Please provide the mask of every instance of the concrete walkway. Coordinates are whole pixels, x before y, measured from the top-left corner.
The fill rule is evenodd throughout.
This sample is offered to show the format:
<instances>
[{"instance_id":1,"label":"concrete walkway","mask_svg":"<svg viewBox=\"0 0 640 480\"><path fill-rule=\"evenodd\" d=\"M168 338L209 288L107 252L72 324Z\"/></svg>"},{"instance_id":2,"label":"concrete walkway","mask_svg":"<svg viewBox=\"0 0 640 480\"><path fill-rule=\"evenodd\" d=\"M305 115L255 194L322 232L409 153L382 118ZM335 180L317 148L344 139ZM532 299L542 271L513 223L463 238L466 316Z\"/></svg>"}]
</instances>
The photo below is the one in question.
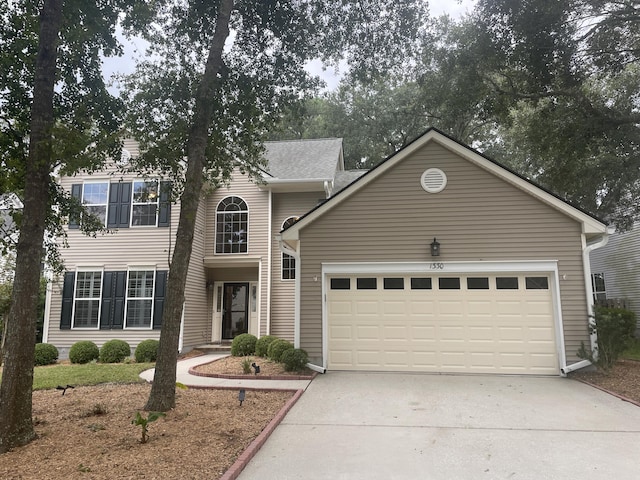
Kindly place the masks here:
<instances>
[{"instance_id":1,"label":"concrete walkway","mask_svg":"<svg viewBox=\"0 0 640 480\"><path fill-rule=\"evenodd\" d=\"M209 354L201 356L194 357L179 361L177 364L177 381L189 387L198 387L202 388L206 387L215 388L234 389L238 388L253 389L298 390L306 390L311 380L261 380L229 379L198 376L189 374L189 369L197 365L208 363L214 360L228 356L228 354ZM153 379L155 368L141 372L140 377L145 380L151 382Z\"/></svg>"}]
</instances>

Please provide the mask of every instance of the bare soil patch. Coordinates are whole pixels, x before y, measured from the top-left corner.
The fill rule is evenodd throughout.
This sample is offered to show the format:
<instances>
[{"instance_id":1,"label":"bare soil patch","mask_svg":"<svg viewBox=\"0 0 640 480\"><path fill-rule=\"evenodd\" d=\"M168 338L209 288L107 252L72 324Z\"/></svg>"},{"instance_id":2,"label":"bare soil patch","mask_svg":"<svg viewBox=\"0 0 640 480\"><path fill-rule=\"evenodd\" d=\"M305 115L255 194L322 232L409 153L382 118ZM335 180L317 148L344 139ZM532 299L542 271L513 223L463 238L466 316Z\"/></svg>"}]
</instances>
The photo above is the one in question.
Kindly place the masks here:
<instances>
[{"instance_id":1,"label":"bare soil patch","mask_svg":"<svg viewBox=\"0 0 640 480\"><path fill-rule=\"evenodd\" d=\"M306 368L299 372L287 372L284 368L284 364L276 362L260 357L249 357L251 362L254 363L260 367L260 372L257 376L255 373L245 374L242 365L245 357L237 357L229 356L201 365L195 366L191 371L201 375L217 375L240 376L258 379L268 377L296 377L305 376L310 377L314 375L314 372Z\"/></svg>"},{"instance_id":2,"label":"bare soil patch","mask_svg":"<svg viewBox=\"0 0 640 480\"><path fill-rule=\"evenodd\" d=\"M150 384L105 385L68 389L64 396L57 390L42 390L33 392L33 417L38 438L29 444L0 455L0 479L24 479L219 479L292 396L292 392L247 390L245 400L240 407L237 390L177 390L176 408L149 425L149 442L140 444L141 427L130 424L137 412L141 412L150 392Z\"/></svg>"},{"instance_id":3,"label":"bare soil patch","mask_svg":"<svg viewBox=\"0 0 640 480\"><path fill-rule=\"evenodd\" d=\"M570 374L571 378L582 380L629 399L640 404L640 362L632 360L621 360L608 372L579 370Z\"/></svg>"}]
</instances>

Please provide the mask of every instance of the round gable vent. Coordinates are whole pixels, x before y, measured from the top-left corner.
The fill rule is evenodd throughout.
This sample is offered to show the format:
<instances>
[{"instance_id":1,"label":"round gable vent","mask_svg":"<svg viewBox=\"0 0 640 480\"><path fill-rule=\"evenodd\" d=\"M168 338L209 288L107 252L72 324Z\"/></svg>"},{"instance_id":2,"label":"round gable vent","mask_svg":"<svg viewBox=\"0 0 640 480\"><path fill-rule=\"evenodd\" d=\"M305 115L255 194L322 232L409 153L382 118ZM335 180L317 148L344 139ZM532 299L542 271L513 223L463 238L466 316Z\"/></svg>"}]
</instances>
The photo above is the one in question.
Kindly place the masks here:
<instances>
[{"instance_id":1,"label":"round gable vent","mask_svg":"<svg viewBox=\"0 0 640 480\"><path fill-rule=\"evenodd\" d=\"M422 188L426 191L430 193L437 193L442 191L445 187L447 183L447 178L444 172L437 168L430 168L423 173L420 181Z\"/></svg>"},{"instance_id":2,"label":"round gable vent","mask_svg":"<svg viewBox=\"0 0 640 480\"><path fill-rule=\"evenodd\" d=\"M120 159L115 163L120 166L127 166L131 158L131 153L127 150L123 148L122 151Z\"/></svg>"}]
</instances>

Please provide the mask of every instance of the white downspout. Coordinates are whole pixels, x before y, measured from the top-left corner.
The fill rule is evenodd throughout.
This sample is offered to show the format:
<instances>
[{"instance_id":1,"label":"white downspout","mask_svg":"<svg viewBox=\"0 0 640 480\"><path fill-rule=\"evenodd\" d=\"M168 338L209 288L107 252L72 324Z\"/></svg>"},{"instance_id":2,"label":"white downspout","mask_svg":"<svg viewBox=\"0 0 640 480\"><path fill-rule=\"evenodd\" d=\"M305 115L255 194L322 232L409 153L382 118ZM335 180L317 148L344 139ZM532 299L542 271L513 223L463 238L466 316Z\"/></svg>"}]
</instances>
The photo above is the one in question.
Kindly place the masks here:
<instances>
[{"instance_id":1,"label":"white downspout","mask_svg":"<svg viewBox=\"0 0 640 480\"><path fill-rule=\"evenodd\" d=\"M591 244L587 245L584 233L582 237L583 247L583 255L584 277L586 288L588 316L590 320L594 315L593 305L593 290L591 278L590 253L597 249L605 246L608 242L610 233L611 235L615 231L608 226L606 233L597 241ZM565 365L561 370L562 374L564 375L578 369L586 367L592 364L589 360L583 360L570 365ZM591 351L594 352L597 346L597 334L594 332L590 334L590 341Z\"/></svg>"},{"instance_id":2,"label":"white downspout","mask_svg":"<svg viewBox=\"0 0 640 480\"><path fill-rule=\"evenodd\" d=\"M268 239L267 266L268 266L266 275L267 279L266 306L266 328L265 335L271 335L271 294L272 272L272 244L273 238L271 234L272 228L272 212L273 194L271 188L268 191L268 229L267 233ZM261 307L258 311L258 337L261 337ZM258 288L262 288L262 282L260 279ZM260 298L260 291L257 296Z\"/></svg>"}]
</instances>

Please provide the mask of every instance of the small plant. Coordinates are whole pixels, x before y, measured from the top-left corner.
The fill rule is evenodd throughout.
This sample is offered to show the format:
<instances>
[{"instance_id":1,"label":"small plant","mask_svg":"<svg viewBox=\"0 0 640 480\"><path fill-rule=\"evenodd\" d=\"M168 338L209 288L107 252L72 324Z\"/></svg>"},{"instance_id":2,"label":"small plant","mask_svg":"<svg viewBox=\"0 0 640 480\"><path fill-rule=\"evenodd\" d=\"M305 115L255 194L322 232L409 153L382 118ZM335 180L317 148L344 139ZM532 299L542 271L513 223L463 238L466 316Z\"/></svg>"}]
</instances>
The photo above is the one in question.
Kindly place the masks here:
<instances>
[{"instance_id":1,"label":"small plant","mask_svg":"<svg viewBox=\"0 0 640 480\"><path fill-rule=\"evenodd\" d=\"M157 420L158 418L167 416L162 412L149 412L146 418L141 415L140 412L137 412L136 417L131 423L135 425L140 426L142 431L141 434L141 443L145 444L148 440L148 432L149 424Z\"/></svg>"},{"instance_id":2,"label":"small plant","mask_svg":"<svg viewBox=\"0 0 640 480\"><path fill-rule=\"evenodd\" d=\"M293 349L294 347L292 343L286 340L282 339L277 339L272 342L269 346L268 351L268 358L276 362L279 362L281 357L284 352L289 349Z\"/></svg>"},{"instance_id":3,"label":"small plant","mask_svg":"<svg viewBox=\"0 0 640 480\"><path fill-rule=\"evenodd\" d=\"M243 372L245 374L251 374L251 368L252 359L248 356L243 359L241 363Z\"/></svg>"},{"instance_id":4,"label":"small plant","mask_svg":"<svg viewBox=\"0 0 640 480\"><path fill-rule=\"evenodd\" d=\"M129 344L123 340L113 339L104 343L100 350L99 359L101 363L120 363L131 354L131 350Z\"/></svg>"},{"instance_id":5,"label":"small plant","mask_svg":"<svg viewBox=\"0 0 640 480\"><path fill-rule=\"evenodd\" d=\"M583 342L578 352L579 357L590 361L605 372L610 370L627 347L631 344L636 326L636 320L635 313L625 309L595 306L594 315L589 324L589 334L597 334L597 346L592 350L586 348Z\"/></svg>"},{"instance_id":6,"label":"small plant","mask_svg":"<svg viewBox=\"0 0 640 480\"><path fill-rule=\"evenodd\" d=\"M154 339L147 339L139 343L135 350L135 358L136 362L141 363L155 362L157 359L159 345L159 341Z\"/></svg>"},{"instance_id":7,"label":"small plant","mask_svg":"<svg viewBox=\"0 0 640 480\"><path fill-rule=\"evenodd\" d=\"M34 362L35 366L41 366L53 364L57 361L59 354L58 349L54 345L46 343L39 343L35 345L35 351Z\"/></svg>"},{"instance_id":8,"label":"small plant","mask_svg":"<svg viewBox=\"0 0 640 480\"><path fill-rule=\"evenodd\" d=\"M303 370L308 362L308 355L306 351L302 349L295 349L288 349L283 352L280 358L280 362L285 365L285 370L291 372L298 372Z\"/></svg>"},{"instance_id":9,"label":"small plant","mask_svg":"<svg viewBox=\"0 0 640 480\"><path fill-rule=\"evenodd\" d=\"M98 416L107 414L107 409L105 405L99 403L94 405L92 410L92 414Z\"/></svg>"},{"instance_id":10,"label":"small plant","mask_svg":"<svg viewBox=\"0 0 640 480\"><path fill-rule=\"evenodd\" d=\"M255 351L257 339L254 335L246 333L237 336L233 339L231 347L231 352L232 356L244 356L253 355Z\"/></svg>"},{"instance_id":11,"label":"small plant","mask_svg":"<svg viewBox=\"0 0 640 480\"><path fill-rule=\"evenodd\" d=\"M279 337L271 335L266 335L259 338L256 343L255 351L255 355L262 357L266 357L268 352L268 348L271 343Z\"/></svg>"},{"instance_id":12,"label":"small plant","mask_svg":"<svg viewBox=\"0 0 640 480\"><path fill-rule=\"evenodd\" d=\"M93 342L84 340L86 341L80 341L73 344L69 351L69 359L71 363L80 364L85 364L98 359L99 357L99 350L96 344Z\"/></svg>"},{"instance_id":13,"label":"small plant","mask_svg":"<svg viewBox=\"0 0 640 480\"><path fill-rule=\"evenodd\" d=\"M84 473L86 473L91 472L91 468L80 463L78 466L78 471Z\"/></svg>"}]
</instances>

